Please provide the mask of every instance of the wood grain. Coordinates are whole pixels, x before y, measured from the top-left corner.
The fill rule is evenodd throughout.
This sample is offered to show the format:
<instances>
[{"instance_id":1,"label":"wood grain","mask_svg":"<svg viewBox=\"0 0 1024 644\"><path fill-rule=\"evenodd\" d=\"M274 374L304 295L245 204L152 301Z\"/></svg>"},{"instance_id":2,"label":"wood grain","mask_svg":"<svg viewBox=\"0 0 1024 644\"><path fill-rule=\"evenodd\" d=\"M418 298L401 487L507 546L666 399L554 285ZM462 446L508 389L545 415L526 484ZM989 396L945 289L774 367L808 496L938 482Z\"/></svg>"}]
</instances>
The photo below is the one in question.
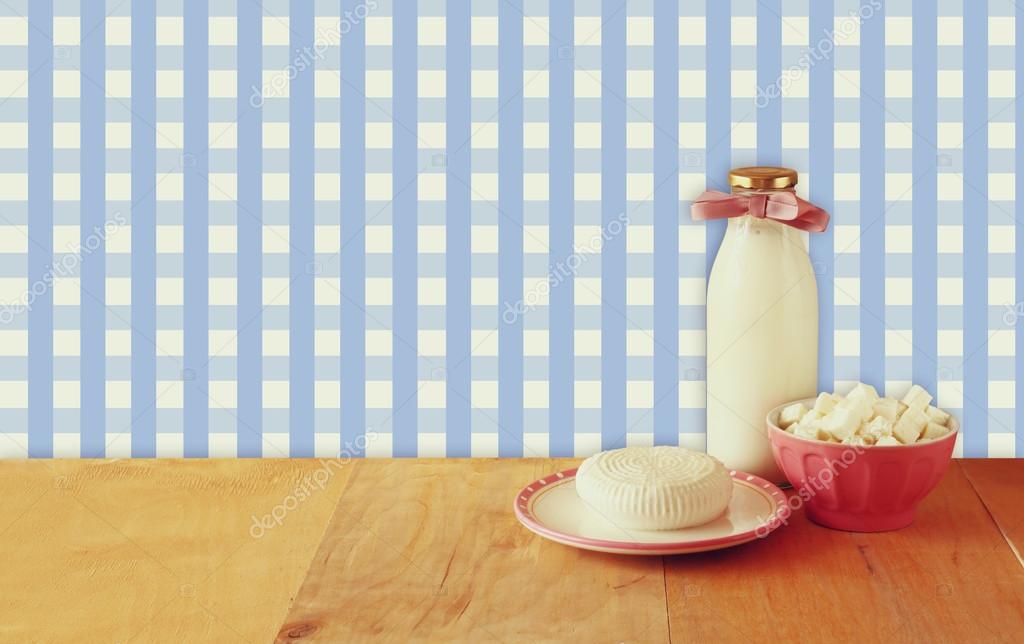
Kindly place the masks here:
<instances>
[{"instance_id":1,"label":"wood grain","mask_svg":"<svg viewBox=\"0 0 1024 644\"><path fill-rule=\"evenodd\" d=\"M920 508L916 524L901 531L868 535L832 531L808 523L798 511L788 526L767 539L720 552L665 558L624 557L579 551L538 538L517 524L509 505L524 483L579 462L567 459L380 460L347 463L294 460L6 461L0 464L0 488L7 510L0 518L0 545L6 559L0 580L0 641L224 642L303 641L624 641L770 641L821 638L889 642L1017 640L1024 623L1024 570L1006 541L1020 544L1024 531L1018 493L1024 483L1024 461L967 461L956 464ZM281 509L280 520L254 532L253 519Z\"/></svg>"},{"instance_id":2,"label":"wood grain","mask_svg":"<svg viewBox=\"0 0 1024 644\"><path fill-rule=\"evenodd\" d=\"M1021 496L1024 491L1024 461L1017 459L967 459L958 461L1004 537L1013 550L1019 562L1024 566L1024 501Z\"/></svg>"},{"instance_id":3,"label":"wood grain","mask_svg":"<svg viewBox=\"0 0 1024 644\"><path fill-rule=\"evenodd\" d=\"M666 579L672 635L675 641L701 640L746 642L804 640L923 642L952 641L1011 641L1019 635L1024 619L1024 571L1005 544L960 468L954 465L935 491L920 506L915 524L905 529L889 533L863 534L834 531L811 524L800 511L794 514L789 525L764 540L733 549L696 556L666 558Z\"/></svg>"},{"instance_id":4,"label":"wood grain","mask_svg":"<svg viewBox=\"0 0 1024 644\"><path fill-rule=\"evenodd\" d=\"M566 641L659 642L668 638L661 558L627 558L575 550L536 537L518 524L510 508L516 492L526 483L552 471L573 466L579 461L474 459L467 461L369 461L359 464L335 514L277 641L385 641L562 642Z\"/></svg>"},{"instance_id":5,"label":"wood grain","mask_svg":"<svg viewBox=\"0 0 1024 644\"><path fill-rule=\"evenodd\" d=\"M235 460L7 461L0 463L0 488L8 510L0 521L0 549L4 554L4 572L0 577L0 641L216 642L271 641L285 617L288 603L299 586L351 468L329 467L330 476L316 474L323 466L316 460ZM285 502L292 508L256 539L252 516L261 517ZM304 487L310 493L299 503L296 489Z\"/></svg>"}]
</instances>

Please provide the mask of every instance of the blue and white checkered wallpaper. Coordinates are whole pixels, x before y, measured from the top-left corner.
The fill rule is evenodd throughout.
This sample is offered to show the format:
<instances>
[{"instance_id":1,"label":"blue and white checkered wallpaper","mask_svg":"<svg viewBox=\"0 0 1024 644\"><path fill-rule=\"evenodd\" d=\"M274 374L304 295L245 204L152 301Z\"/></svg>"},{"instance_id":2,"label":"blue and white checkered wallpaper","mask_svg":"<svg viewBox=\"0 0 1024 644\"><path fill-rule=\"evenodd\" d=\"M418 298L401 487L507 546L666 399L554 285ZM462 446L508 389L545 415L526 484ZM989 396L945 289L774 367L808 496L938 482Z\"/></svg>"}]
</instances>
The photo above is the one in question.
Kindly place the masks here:
<instances>
[{"instance_id":1,"label":"blue and white checkered wallpaper","mask_svg":"<svg viewBox=\"0 0 1024 644\"><path fill-rule=\"evenodd\" d=\"M1024 64L1024 10L1010 1L804 0L611 1L497 0L174 1L0 0L0 455L9 456L583 455L624 443L704 446L704 299L706 275L724 228L689 221L689 200L707 186L722 188L729 166L782 163L800 170L802 194L834 213L832 228L808 240L822 297L821 387L828 390L860 378L896 392L914 380L963 420L962 455L1024 456L1024 378L1016 378L1024 356L1024 253L1014 252L1023 214L1014 199L1024 147L1024 103L1015 100Z\"/></svg>"}]
</instances>

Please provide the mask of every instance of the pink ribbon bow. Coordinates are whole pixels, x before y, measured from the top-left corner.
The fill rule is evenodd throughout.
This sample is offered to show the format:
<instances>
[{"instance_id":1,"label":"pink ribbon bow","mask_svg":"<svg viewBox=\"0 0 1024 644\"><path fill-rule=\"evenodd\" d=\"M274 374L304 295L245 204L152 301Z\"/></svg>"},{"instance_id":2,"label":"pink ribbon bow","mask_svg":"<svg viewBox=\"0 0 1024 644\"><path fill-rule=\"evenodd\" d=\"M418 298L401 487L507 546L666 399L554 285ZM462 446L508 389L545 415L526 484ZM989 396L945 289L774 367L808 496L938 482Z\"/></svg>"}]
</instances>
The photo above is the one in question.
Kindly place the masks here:
<instances>
[{"instance_id":1,"label":"pink ribbon bow","mask_svg":"<svg viewBox=\"0 0 1024 644\"><path fill-rule=\"evenodd\" d=\"M826 230L830 218L827 212L787 191L745 195L733 195L709 189L692 202L692 218L699 221L736 217L748 214L754 217L772 219L804 231L819 232Z\"/></svg>"}]
</instances>

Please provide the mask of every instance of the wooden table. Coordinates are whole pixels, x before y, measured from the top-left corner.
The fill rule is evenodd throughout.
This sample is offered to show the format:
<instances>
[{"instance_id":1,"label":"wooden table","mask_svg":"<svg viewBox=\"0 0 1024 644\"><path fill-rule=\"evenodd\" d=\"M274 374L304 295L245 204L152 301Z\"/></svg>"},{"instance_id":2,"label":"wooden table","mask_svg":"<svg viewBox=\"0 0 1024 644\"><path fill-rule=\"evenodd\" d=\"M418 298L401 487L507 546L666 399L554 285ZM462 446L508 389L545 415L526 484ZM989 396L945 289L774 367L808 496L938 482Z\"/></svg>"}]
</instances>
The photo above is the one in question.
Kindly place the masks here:
<instances>
[{"instance_id":1,"label":"wooden table","mask_svg":"<svg viewBox=\"0 0 1024 644\"><path fill-rule=\"evenodd\" d=\"M1020 641L1024 630L1024 461L958 461L922 506L914 526L886 534L856 534L820 529L796 513L789 525L767 539L724 551L677 557L623 557L576 550L546 541L520 527L511 513L511 498L524 483L577 462L569 459L445 460L318 461L314 460L3 461L0 465L0 488L8 508L0 519L4 571L0 578L0 641L209 642L501 641L508 642L584 641L599 642L850 640L899 642Z\"/></svg>"}]
</instances>

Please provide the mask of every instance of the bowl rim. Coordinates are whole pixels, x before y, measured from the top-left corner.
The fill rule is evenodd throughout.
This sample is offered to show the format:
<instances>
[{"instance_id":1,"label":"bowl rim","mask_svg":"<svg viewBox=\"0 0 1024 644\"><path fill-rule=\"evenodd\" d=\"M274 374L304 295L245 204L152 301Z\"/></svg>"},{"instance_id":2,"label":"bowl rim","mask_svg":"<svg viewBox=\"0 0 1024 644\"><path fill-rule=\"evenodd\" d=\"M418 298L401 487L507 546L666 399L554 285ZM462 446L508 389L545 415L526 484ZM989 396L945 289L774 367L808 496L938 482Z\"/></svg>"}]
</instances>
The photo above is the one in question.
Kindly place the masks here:
<instances>
[{"instance_id":1,"label":"bowl rim","mask_svg":"<svg viewBox=\"0 0 1024 644\"><path fill-rule=\"evenodd\" d=\"M773 417L777 417L783 408L796 403L813 404L817 396L786 402L771 409L764 418L769 429L769 440L774 442L773 436L777 432L791 439L821 446L828 446L836 448L848 448L853 446L847 444L830 442L796 436L779 427ZM860 445L855 447L866 450L878 449L885 450L911 449L937 445L949 440L955 440L960 431L960 424L958 419L950 413L950 431L947 435L940 438L911 444L889 445Z\"/></svg>"}]
</instances>

